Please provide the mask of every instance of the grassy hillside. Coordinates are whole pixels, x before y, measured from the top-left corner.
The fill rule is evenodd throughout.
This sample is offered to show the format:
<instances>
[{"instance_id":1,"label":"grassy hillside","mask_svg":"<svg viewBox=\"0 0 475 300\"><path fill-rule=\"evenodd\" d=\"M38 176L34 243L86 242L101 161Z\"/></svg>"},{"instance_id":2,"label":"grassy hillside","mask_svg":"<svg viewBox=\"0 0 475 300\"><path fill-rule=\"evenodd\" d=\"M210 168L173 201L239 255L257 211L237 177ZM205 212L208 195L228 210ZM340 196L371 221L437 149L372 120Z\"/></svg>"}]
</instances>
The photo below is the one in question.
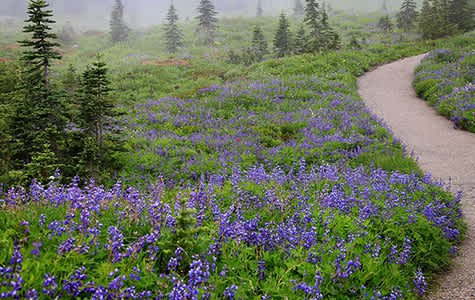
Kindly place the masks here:
<instances>
[{"instance_id":1,"label":"grassy hillside","mask_svg":"<svg viewBox=\"0 0 475 300\"><path fill-rule=\"evenodd\" d=\"M193 24L185 24L186 46L177 56L165 54L160 27L133 33L127 42L111 44L105 32L90 31L78 36L75 42L61 49L64 59L54 66L54 84L74 90L74 73L68 72L69 64L81 71L101 51L109 67L115 103L123 113L125 152L116 158L124 164L123 170L103 186L92 181L84 183L78 178L66 180L58 172L45 185L34 181L30 187L0 188L0 283L0 297L18 298L193 299L418 299L427 293L434 275L448 267L464 230L460 207L460 196L451 195L442 184L425 175L384 123L365 108L356 91L356 78L378 64L425 52L435 47L455 47L474 38L469 36L440 41L402 41L372 30L376 16L346 18L341 15L333 21L344 36L358 32L368 39L360 49L345 48L337 51L276 59L269 55L263 62L249 66L230 64L227 51L248 46L250 37L237 32L261 24L270 43L276 19L222 19L217 43L210 49L193 43ZM0 63L2 70L14 72L19 50L12 43L18 35L6 33L0 54L14 61ZM67 99L75 99L72 92Z\"/></svg>"}]
</instances>

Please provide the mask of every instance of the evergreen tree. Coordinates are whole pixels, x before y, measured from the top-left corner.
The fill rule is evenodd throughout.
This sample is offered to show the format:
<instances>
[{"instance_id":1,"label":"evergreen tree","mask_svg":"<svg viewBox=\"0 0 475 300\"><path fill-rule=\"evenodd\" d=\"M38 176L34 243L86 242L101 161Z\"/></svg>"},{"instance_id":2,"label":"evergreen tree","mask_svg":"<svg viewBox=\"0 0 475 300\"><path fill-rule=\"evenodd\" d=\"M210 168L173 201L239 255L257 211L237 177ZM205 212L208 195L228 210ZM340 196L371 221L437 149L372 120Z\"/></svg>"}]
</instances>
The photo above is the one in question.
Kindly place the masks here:
<instances>
[{"instance_id":1,"label":"evergreen tree","mask_svg":"<svg viewBox=\"0 0 475 300\"><path fill-rule=\"evenodd\" d=\"M305 15L305 22L310 29L309 39L306 41L308 42L307 47L308 52L318 52L321 48L321 42L322 34L320 25L320 19L319 4L314 0L306 0Z\"/></svg>"},{"instance_id":2,"label":"evergreen tree","mask_svg":"<svg viewBox=\"0 0 475 300\"><path fill-rule=\"evenodd\" d=\"M252 49L256 56L256 61L261 61L264 55L268 54L268 45L263 33L260 27L256 25L254 28L253 33L252 45Z\"/></svg>"},{"instance_id":3,"label":"evergreen tree","mask_svg":"<svg viewBox=\"0 0 475 300\"><path fill-rule=\"evenodd\" d=\"M20 41L21 46L25 48L22 57L24 68L22 75L22 89L24 93L17 96L13 104L13 110L9 126L11 133L14 160L19 168L31 162L34 155L41 156L45 149L44 145L48 145L47 153L55 153L56 160L59 155L62 141L65 123L64 113L65 109L60 97L52 88L50 82L50 68L53 60L61 59L61 55L53 49L60 45L55 41L58 37L51 32L50 24L55 23L51 18L53 15L52 11L47 9L49 5L45 0L30 0L27 12L28 17L23 32L31 34L31 39Z\"/></svg>"},{"instance_id":4,"label":"evergreen tree","mask_svg":"<svg viewBox=\"0 0 475 300\"><path fill-rule=\"evenodd\" d=\"M291 53L291 34L289 28L289 23L285 14L282 12L280 16L279 21L278 27L274 40L274 48L276 53L278 57L283 57L286 55Z\"/></svg>"},{"instance_id":5,"label":"evergreen tree","mask_svg":"<svg viewBox=\"0 0 475 300\"><path fill-rule=\"evenodd\" d=\"M117 140L113 130L115 117L117 116L113 103L109 96L111 90L110 86L110 82L107 76L107 69L106 64L102 61L100 56L97 56L97 60L82 73L81 84L77 97L79 110L78 120L78 124L84 135L82 139L83 147L83 152L81 153L80 162L87 170L87 176L98 179L99 173L97 168L101 167L105 169L111 164L111 154L116 148Z\"/></svg>"},{"instance_id":6,"label":"evergreen tree","mask_svg":"<svg viewBox=\"0 0 475 300\"><path fill-rule=\"evenodd\" d=\"M66 91L68 93L72 95L74 91L78 86L80 80L75 68L72 64L69 64L67 71L61 80L63 87Z\"/></svg>"},{"instance_id":7,"label":"evergreen tree","mask_svg":"<svg viewBox=\"0 0 475 300\"><path fill-rule=\"evenodd\" d=\"M333 30L329 24L329 19L326 10L325 6L323 6L321 12L320 28L321 32L321 47L326 50L327 49L338 49L340 45L340 39L338 34Z\"/></svg>"},{"instance_id":8,"label":"evergreen tree","mask_svg":"<svg viewBox=\"0 0 475 300\"><path fill-rule=\"evenodd\" d=\"M407 33L412 29L414 28L417 21L417 10L415 0L403 0L399 13L397 15L397 23L398 27L406 33Z\"/></svg>"},{"instance_id":9,"label":"evergreen tree","mask_svg":"<svg viewBox=\"0 0 475 300\"><path fill-rule=\"evenodd\" d=\"M425 39L429 39L431 35L431 20L433 16L434 11L429 0L424 0L422 6L419 16L418 21L419 29L420 29L422 33L422 37Z\"/></svg>"},{"instance_id":10,"label":"evergreen tree","mask_svg":"<svg viewBox=\"0 0 475 300\"><path fill-rule=\"evenodd\" d=\"M257 9L257 13L255 14L259 17L263 16L263 14L262 1L260 0L258 0Z\"/></svg>"},{"instance_id":11,"label":"evergreen tree","mask_svg":"<svg viewBox=\"0 0 475 300\"><path fill-rule=\"evenodd\" d=\"M199 14L197 17L198 21L198 25L197 32L201 37L203 41L206 45L212 45L214 41L217 27L216 22L217 24L217 17L216 19L217 12L211 0L201 0L198 9Z\"/></svg>"},{"instance_id":12,"label":"evergreen tree","mask_svg":"<svg viewBox=\"0 0 475 300\"><path fill-rule=\"evenodd\" d=\"M303 17L305 13L304 6L302 4L301 0L295 0L294 11L294 15L298 18L299 18Z\"/></svg>"},{"instance_id":13,"label":"evergreen tree","mask_svg":"<svg viewBox=\"0 0 475 300\"><path fill-rule=\"evenodd\" d=\"M116 0L111 13L110 30L111 38L114 43L117 42L123 41L127 39L129 33L129 29L125 23L123 19L124 12L124 7L121 0Z\"/></svg>"},{"instance_id":14,"label":"evergreen tree","mask_svg":"<svg viewBox=\"0 0 475 300\"><path fill-rule=\"evenodd\" d=\"M422 35L424 39L435 39L451 35L457 32L457 25L450 22L449 2L445 0L424 0L423 5L419 19L419 25Z\"/></svg>"},{"instance_id":15,"label":"evergreen tree","mask_svg":"<svg viewBox=\"0 0 475 300\"><path fill-rule=\"evenodd\" d=\"M30 87L34 87L40 84L47 88L49 84L49 72L52 60L61 59L61 55L53 49L61 45L55 41L58 36L50 31L53 29L48 25L56 22L50 18L53 16L52 10L47 10L49 4L44 0L31 0L27 11L28 19L24 22L31 23L24 26L23 33L32 34L31 40L27 40L19 41L22 47L28 48L23 53L22 59L25 63L26 69L26 73L30 75L27 79L32 81L28 82Z\"/></svg>"},{"instance_id":16,"label":"evergreen tree","mask_svg":"<svg viewBox=\"0 0 475 300\"><path fill-rule=\"evenodd\" d=\"M294 53L298 55L303 54L307 52L306 50L307 40L304 24L301 24L296 34L294 46Z\"/></svg>"},{"instance_id":17,"label":"evergreen tree","mask_svg":"<svg viewBox=\"0 0 475 300\"><path fill-rule=\"evenodd\" d=\"M387 12L388 11L387 0L383 0L382 5L382 10L383 12Z\"/></svg>"},{"instance_id":18,"label":"evergreen tree","mask_svg":"<svg viewBox=\"0 0 475 300\"><path fill-rule=\"evenodd\" d=\"M457 25L459 30L463 32L466 32L474 29L474 9L470 5L469 0L452 0L449 4L449 18L451 23Z\"/></svg>"},{"instance_id":19,"label":"evergreen tree","mask_svg":"<svg viewBox=\"0 0 475 300\"><path fill-rule=\"evenodd\" d=\"M11 158L12 152L12 139L10 135L8 120L11 115L12 103L11 103L15 96L22 93L18 88L17 82L20 81L19 65L17 63L3 62L0 65L0 144L2 145L0 148L0 183L8 183L8 174L13 167Z\"/></svg>"},{"instance_id":20,"label":"evergreen tree","mask_svg":"<svg viewBox=\"0 0 475 300\"><path fill-rule=\"evenodd\" d=\"M177 24L178 20L178 16L175 8L173 4L171 4L168 12L167 19L168 23L166 24L165 31L165 35L167 47L167 51L170 53L174 53L178 51L178 48L183 46L183 35Z\"/></svg>"},{"instance_id":21,"label":"evergreen tree","mask_svg":"<svg viewBox=\"0 0 475 300\"><path fill-rule=\"evenodd\" d=\"M392 32L393 28L393 24L388 14L385 16L381 17L378 22L378 28L379 28L386 33Z\"/></svg>"}]
</instances>

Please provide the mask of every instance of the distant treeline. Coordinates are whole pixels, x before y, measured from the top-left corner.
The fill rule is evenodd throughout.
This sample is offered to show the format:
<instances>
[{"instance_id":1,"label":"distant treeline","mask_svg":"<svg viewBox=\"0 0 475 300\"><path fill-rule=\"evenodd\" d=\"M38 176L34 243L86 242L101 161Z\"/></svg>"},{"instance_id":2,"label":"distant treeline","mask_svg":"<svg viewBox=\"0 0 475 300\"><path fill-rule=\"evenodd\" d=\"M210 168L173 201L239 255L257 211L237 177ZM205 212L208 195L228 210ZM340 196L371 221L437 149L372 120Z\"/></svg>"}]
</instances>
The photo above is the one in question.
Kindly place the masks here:
<instances>
[{"instance_id":1,"label":"distant treeline","mask_svg":"<svg viewBox=\"0 0 475 300\"><path fill-rule=\"evenodd\" d=\"M93 12L104 11L107 15L114 0L47 0L51 5L57 14L87 14ZM124 0L125 13L132 20L139 17L152 18L152 11L157 16L164 16L171 1L165 0ZM402 0L327 0L326 3L336 9L341 9L359 11L371 11L380 10L384 5L390 10L397 11ZM217 10L221 13L231 15L244 15L248 16L255 15L257 4L257 0L215 0L214 3ZM0 7L0 16L23 16L26 10L27 0L2 0L2 4ZM283 10L291 11L294 5L294 0L262 0L262 6L265 14L272 15L277 15ZM174 0L174 4L181 16L190 16L194 14L200 0ZM475 8L475 0L470 0L470 1ZM422 3L422 0L418 0L419 7Z\"/></svg>"}]
</instances>

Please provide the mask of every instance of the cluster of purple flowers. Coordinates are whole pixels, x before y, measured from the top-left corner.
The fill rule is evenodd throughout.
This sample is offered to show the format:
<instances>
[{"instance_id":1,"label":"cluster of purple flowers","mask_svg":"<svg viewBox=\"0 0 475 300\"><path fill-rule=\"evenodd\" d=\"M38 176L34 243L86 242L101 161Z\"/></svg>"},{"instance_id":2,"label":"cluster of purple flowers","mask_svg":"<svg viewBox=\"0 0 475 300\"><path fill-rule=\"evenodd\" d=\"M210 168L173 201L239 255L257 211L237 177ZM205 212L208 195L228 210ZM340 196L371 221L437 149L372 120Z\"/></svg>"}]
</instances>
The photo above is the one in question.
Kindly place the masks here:
<instances>
[{"instance_id":1,"label":"cluster of purple flowers","mask_svg":"<svg viewBox=\"0 0 475 300\"><path fill-rule=\"evenodd\" d=\"M355 295L368 293L368 289L355 290L353 284L345 288L345 283L368 275L367 265L391 266L403 270L409 259L418 259L413 255L411 231L403 230L417 222L440 230L440 239L455 240L458 236L457 222L462 217L458 205L459 198L450 200L435 191L443 187L428 176L422 177L377 169L349 168L327 165L306 169L304 160L294 171L285 172L278 167L268 171L260 164L246 170L235 166L232 175L213 175L208 181L190 185L176 196L169 199L156 191L166 189L163 182L141 189L123 186L120 182L108 190L93 183L82 189L74 183L68 186L54 184L45 187L35 182L30 191L11 189L2 201L3 212L14 211L25 203L46 207L64 208L67 212L63 219L52 220L42 215L28 221L37 225L40 219L55 226L39 227L47 238L40 241L36 237L25 245L27 251L20 252L20 246L16 246L7 265L1 265L0 277L8 284L0 289L2 296L9 295L43 294L53 298L62 295L88 295L94 299L117 297L157 297L165 295L172 299L210 299L218 295L233 300L243 288L237 286L235 264L231 273L223 256L239 257L241 249L253 249L270 254L282 252L285 260L298 259L300 265L308 267L292 273L291 281L287 281L297 295L304 294L319 300L326 292L325 287L334 284ZM81 255L79 246L85 239L90 250L87 255L108 257L117 269L110 274L108 281L98 282L90 276L96 271L81 266L66 277L58 277L54 269L43 275L44 280L41 287L25 285L20 275L25 254L30 261L41 261L45 251L39 251L41 243L48 243L48 247L63 255L67 253ZM187 199L182 205L193 209L197 226L216 228L203 253L190 253L190 249L176 249L174 256L159 268L161 231L174 231L178 210L169 203L181 203L180 199ZM365 285L372 288L370 295L382 294L381 299L392 294L423 293L425 286L423 274L419 271L408 289L402 281L396 290L380 290L369 278ZM257 281L264 283L273 279L276 266L259 254L249 267ZM150 280L158 273L163 284L159 290L138 289L136 283ZM129 223L151 228L142 235L124 237L123 229ZM102 215L111 215L115 223L106 229L99 225ZM325 266L320 273L310 274L317 266ZM185 257L192 257L189 266L182 266ZM272 297L272 291L264 290L261 296ZM128 272L123 269L124 264L133 266ZM404 232L408 235L401 240L398 232ZM228 282L228 286L218 285L219 281ZM63 226L62 235L54 235ZM391 231L384 231L385 226L391 226Z\"/></svg>"},{"instance_id":2,"label":"cluster of purple flowers","mask_svg":"<svg viewBox=\"0 0 475 300\"><path fill-rule=\"evenodd\" d=\"M361 153L388 150L394 144L382 133L386 130L355 96L351 96L349 87L339 82L327 81L305 76L299 76L285 80L273 79L258 81L245 81L229 83L223 86L214 86L198 91L201 96L194 99L163 98L158 100L148 100L135 106L136 120L129 120L129 124L133 129L131 139L134 145L130 161L137 174L157 176L161 176L179 183L181 179L198 179L204 174L229 173L236 164L247 168L257 163L263 164L269 169L278 165L288 172L301 158L314 163L344 161L357 158Z\"/></svg>"},{"instance_id":3,"label":"cluster of purple flowers","mask_svg":"<svg viewBox=\"0 0 475 300\"><path fill-rule=\"evenodd\" d=\"M414 83L416 87L427 85L425 92L422 96L428 100L437 110L441 114L452 120L456 127L475 132L475 66L474 61L475 53L473 50L474 43L465 50L442 49L434 50L424 58L418 71Z\"/></svg>"}]
</instances>

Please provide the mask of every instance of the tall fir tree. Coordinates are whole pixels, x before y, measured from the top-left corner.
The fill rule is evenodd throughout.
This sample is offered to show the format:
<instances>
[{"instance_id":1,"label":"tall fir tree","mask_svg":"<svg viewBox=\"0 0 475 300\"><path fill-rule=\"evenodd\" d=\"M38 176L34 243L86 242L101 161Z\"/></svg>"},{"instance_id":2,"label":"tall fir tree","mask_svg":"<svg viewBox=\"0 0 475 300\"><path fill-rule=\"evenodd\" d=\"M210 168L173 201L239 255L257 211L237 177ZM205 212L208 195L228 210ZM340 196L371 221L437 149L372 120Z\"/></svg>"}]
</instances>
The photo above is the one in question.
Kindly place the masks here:
<instances>
[{"instance_id":1,"label":"tall fir tree","mask_svg":"<svg viewBox=\"0 0 475 300\"><path fill-rule=\"evenodd\" d=\"M252 51L255 53L257 62L262 60L264 55L268 54L268 46L267 41L266 41L262 30L259 25L258 27L257 24L254 28L253 32L252 47Z\"/></svg>"},{"instance_id":2,"label":"tall fir tree","mask_svg":"<svg viewBox=\"0 0 475 300\"><path fill-rule=\"evenodd\" d=\"M408 33L411 29L415 28L415 26L417 22L417 16L418 16L416 3L415 0L403 0L399 13L397 15L397 23L398 27L406 33Z\"/></svg>"},{"instance_id":3,"label":"tall fir tree","mask_svg":"<svg viewBox=\"0 0 475 300\"><path fill-rule=\"evenodd\" d=\"M381 17L378 22L378 28L382 30L383 32L388 33L392 32L393 28L393 24L389 15L387 15L382 17Z\"/></svg>"},{"instance_id":4,"label":"tall fir tree","mask_svg":"<svg viewBox=\"0 0 475 300\"><path fill-rule=\"evenodd\" d=\"M258 0L257 7L257 9L256 16L259 17L263 16L263 13L262 0Z\"/></svg>"},{"instance_id":5,"label":"tall fir tree","mask_svg":"<svg viewBox=\"0 0 475 300\"><path fill-rule=\"evenodd\" d=\"M329 49L338 49L340 45L340 38L339 36L330 25L329 22L329 18L326 9L325 5L324 5L321 10L320 30L321 32L321 45L322 49L326 50Z\"/></svg>"},{"instance_id":6,"label":"tall fir tree","mask_svg":"<svg viewBox=\"0 0 475 300\"><path fill-rule=\"evenodd\" d=\"M445 0L424 0L419 19L419 27L422 33L423 39L435 39L451 35L457 33L457 24L453 24L450 20L449 2Z\"/></svg>"},{"instance_id":7,"label":"tall fir tree","mask_svg":"<svg viewBox=\"0 0 475 300\"><path fill-rule=\"evenodd\" d=\"M197 32L202 40L205 44L210 46L214 43L217 27L217 12L213 3L209 0L201 0L198 9L199 14L197 15L198 23Z\"/></svg>"},{"instance_id":8,"label":"tall fir tree","mask_svg":"<svg viewBox=\"0 0 475 300\"><path fill-rule=\"evenodd\" d=\"M299 55L303 54L307 52L306 47L307 43L307 39L305 29L304 24L301 24L297 32L295 37L294 48L294 53L298 55Z\"/></svg>"},{"instance_id":9,"label":"tall fir tree","mask_svg":"<svg viewBox=\"0 0 475 300\"><path fill-rule=\"evenodd\" d=\"M126 40L128 36L130 30L124 21L124 7L121 0L115 0L113 8L111 14L110 27L110 31L111 39L114 43Z\"/></svg>"},{"instance_id":10,"label":"tall fir tree","mask_svg":"<svg viewBox=\"0 0 475 300\"><path fill-rule=\"evenodd\" d=\"M111 165L111 154L114 150L116 146L117 140L114 134L115 117L117 116L114 105L110 96L110 81L107 75L108 70L106 65L98 54L96 61L83 72L81 80L81 85L78 92L77 99L78 109L79 113L77 122L84 135L82 138L82 152L80 155L80 165L87 170L87 177L98 179L100 173L98 168L107 169Z\"/></svg>"},{"instance_id":11,"label":"tall fir tree","mask_svg":"<svg viewBox=\"0 0 475 300\"><path fill-rule=\"evenodd\" d=\"M307 48L308 52L316 52L321 50L321 40L322 36L321 25L320 19L321 17L319 9L320 9L319 4L316 0L306 0L305 13L305 20L304 18L306 24L310 29L309 37L307 41Z\"/></svg>"},{"instance_id":12,"label":"tall fir tree","mask_svg":"<svg viewBox=\"0 0 475 300\"><path fill-rule=\"evenodd\" d=\"M291 53L291 34L289 28L290 26L285 13L282 12L279 19L278 29L275 35L274 42L274 48L276 53L278 57L283 57Z\"/></svg>"},{"instance_id":13,"label":"tall fir tree","mask_svg":"<svg viewBox=\"0 0 475 300\"><path fill-rule=\"evenodd\" d=\"M57 37L51 30L50 24L54 23L52 10L48 10L49 4L44 0L31 0L28 6L26 23L23 32L31 35L31 39L18 42L25 48L22 57L24 68L22 75L22 89L24 93L18 96L14 102L14 111L11 117L9 126L14 146L13 155L18 167L31 163L47 152L49 157L52 152L55 159L48 159L54 166L59 159L64 129L66 121L64 114L64 104L61 98L51 85L50 80L50 69L53 61L61 59L61 55L53 49L60 45L55 41ZM47 167L43 165L30 172L31 175L48 175L43 172Z\"/></svg>"},{"instance_id":14,"label":"tall fir tree","mask_svg":"<svg viewBox=\"0 0 475 300\"><path fill-rule=\"evenodd\" d=\"M475 22L474 17L475 19L475 11L470 5L469 0L452 0L449 4L449 14L450 22L457 25L458 29L463 32L466 32L474 29Z\"/></svg>"},{"instance_id":15,"label":"tall fir tree","mask_svg":"<svg viewBox=\"0 0 475 300\"><path fill-rule=\"evenodd\" d=\"M429 39L431 36L431 21L433 17L434 11L431 4L428 0L424 0L420 12L418 19L418 25L424 39Z\"/></svg>"},{"instance_id":16,"label":"tall fir tree","mask_svg":"<svg viewBox=\"0 0 475 300\"><path fill-rule=\"evenodd\" d=\"M295 17L300 18L304 16L305 12L304 6L303 5L301 1L302 0L295 0L294 7L294 16L297 16Z\"/></svg>"},{"instance_id":17,"label":"tall fir tree","mask_svg":"<svg viewBox=\"0 0 475 300\"><path fill-rule=\"evenodd\" d=\"M57 35L51 32L52 28L48 25L56 23L51 17L53 17L53 11L47 9L50 5L44 0L31 0L28 7L27 12L28 18L25 22L30 23L24 26L23 33L32 34L32 39L19 41L22 47L27 48L23 53L22 59L25 63L26 68L26 72L30 81L28 83L30 87L40 84L45 87L49 87L49 72L51 65L51 61L57 59L61 59L61 55L53 49L61 45L54 40L58 39Z\"/></svg>"},{"instance_id":18,"label":"tall fir tree","mask_svg":"<svg viewBox=\"0 0 475 300\"><path fill-rule=\"evenodd\" d=\"M165 34L167 49L168 53L176 53L179 48L183 46L183 35L177 24L178 20L178 16L175 8L173 4L171 4L168 12L167 19L167 23L165 26Z\"/></svg>"},{"instance_id":19,"label":"tall fir tree","mask_svg":"<svg viewBox=\"0 0 475 300\"><path fill-rule=\"evenodd\" d=\"M383 12L388 12L388 9L387 0L382 0L382 6L381 8Z\"/></svg>"}]
</instances>

